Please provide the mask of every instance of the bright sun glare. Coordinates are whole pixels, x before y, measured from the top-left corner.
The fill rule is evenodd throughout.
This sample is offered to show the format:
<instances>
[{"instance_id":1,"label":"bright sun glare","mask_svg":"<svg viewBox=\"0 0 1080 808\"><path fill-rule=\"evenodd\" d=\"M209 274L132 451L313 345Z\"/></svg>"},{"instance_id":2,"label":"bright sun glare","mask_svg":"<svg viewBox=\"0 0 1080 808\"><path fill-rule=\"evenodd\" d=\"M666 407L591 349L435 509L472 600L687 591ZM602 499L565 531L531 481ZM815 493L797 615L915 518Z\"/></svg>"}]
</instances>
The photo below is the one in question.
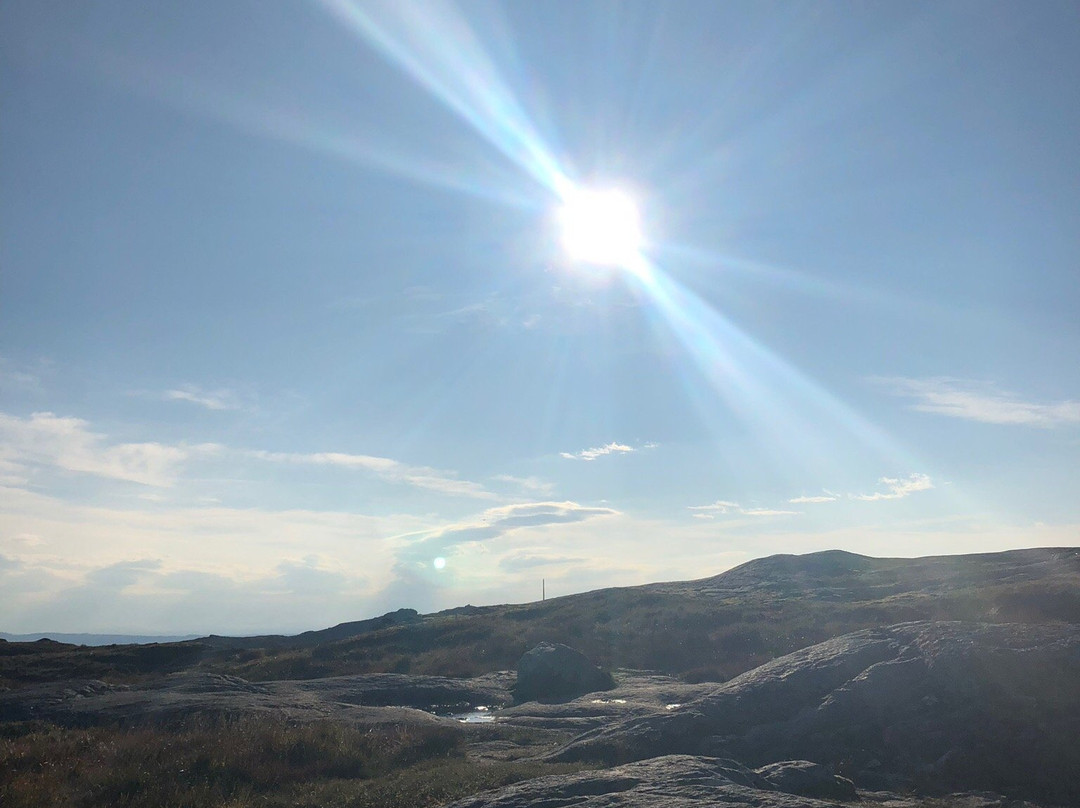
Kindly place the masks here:
<instances>
[{"instance_id":1,"label":"bright sun glare","mask_svg":"<svg viewBox=\"0 0 1080 808\"><path fill-rule=\"evenodd\" d=\"M562 245L572 260L606 266L625 266L636 258L642 246L642 236L638 209L633 197L620 190L575 189L564 196L558 215L561 232Z\"/></svg>"}]
</instances>

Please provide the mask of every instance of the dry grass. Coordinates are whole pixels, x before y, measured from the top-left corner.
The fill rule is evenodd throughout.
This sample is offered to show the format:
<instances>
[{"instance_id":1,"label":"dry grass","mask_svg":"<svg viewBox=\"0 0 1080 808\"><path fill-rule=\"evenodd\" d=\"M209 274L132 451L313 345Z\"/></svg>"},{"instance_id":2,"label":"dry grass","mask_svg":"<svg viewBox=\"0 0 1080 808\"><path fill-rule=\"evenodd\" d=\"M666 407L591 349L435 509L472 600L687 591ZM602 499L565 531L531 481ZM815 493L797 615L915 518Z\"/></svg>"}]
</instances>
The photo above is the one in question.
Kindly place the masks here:
<instances>
[{"instance_id":1,"label":"dry grass","mask_svg":"<svg viewBox=\"0 0 1080 808\"><path fill-rule=\"evenodd\" d=\"M44 724L5 725L0 743L0 805L10 808L87 808L94 806L149 808L228 806L232 808L302 806L329 808L336 806L428 806L522 779L571 769L529 762L479 764L465 758L461 734L450 727L400 727L366 730L331 722L294 724L281 720L251 717L211 721L200 718L169 727L64 729Z\"/></svg>"}]
</instances>

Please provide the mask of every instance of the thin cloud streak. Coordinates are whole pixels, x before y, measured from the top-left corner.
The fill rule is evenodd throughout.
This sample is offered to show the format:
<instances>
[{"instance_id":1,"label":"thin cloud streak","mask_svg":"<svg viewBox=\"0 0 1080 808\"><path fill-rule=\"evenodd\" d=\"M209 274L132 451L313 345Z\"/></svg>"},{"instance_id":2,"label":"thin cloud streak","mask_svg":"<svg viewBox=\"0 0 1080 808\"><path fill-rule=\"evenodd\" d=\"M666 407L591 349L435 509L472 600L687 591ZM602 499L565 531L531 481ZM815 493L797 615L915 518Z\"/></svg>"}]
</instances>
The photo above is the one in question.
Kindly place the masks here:
<instances>
[{"instance_id":1,"label":"thin cloud streak","mask_svg":"<svg viewBox=\"0 0 1080 808\"><path fill-rule=\"evenodd\" d=\"M410 545L410 550L415 551L417 547L428 547L437 546L444 551L463 543L474 541L485 541L502 536L515 530L584 521L595 517L616 515L620 513L612 508L583 506L573 501L557 502L539 502L512 504L490 508L472 521L445 526L419 542Z\"/></svg>"},{"instance_id":2,"label":"thin cloud streak","mask_svg":"<svg viewBox=\"0 0 1080 808\"><path fill-rule=\"evenodd\" d=\"M619 511L610 508L584 506L572 501L521 503L499 506L488 509L471 520L446 525L430 532L422 538L404 544L399 550L395 567L395 577L403 584L420 584L436 558L441 558L444 563L470 545L488 544L522 531L559 525L564 526L593 520L599 517L619 516Z\"/></svg>"},{"instance_id":3,"label":"thin cloud streak","mask_svg":"<svg viewBox=\"0 0 1080 808\"><path fill-rule=\"evenodd\" d=\"M881 477L879 482L888 488L887 492L876 492L872 494L850 494L851 499L862 501L873 501L902 499L913 493L934 489L933 481L925 474L915 473L904 479Z\"/></svg>"},{"instance_id":4,"label":"thin cloud streak","mask_svg":"<svg viewBox=\"0 0 1080 808\"><path fill-rule=\"evenodd\" d=\"M31 370L0 355L0 391L18 390L38 394L44 391L39 373ZM39 363L39 369L43 363Z\"/></svg>"},{"instance_id":5,"label":"thin cloud streak","mask_svg":"<svg viewBox=\"0 0 1080 808\"><path fill-rule=\"evenodd\" d=\"M541 567L551 567L555 566L564 567L588 563L589 559L580 556L552 555L524 553L515 553L503 557L498 564L499 568L511 573L525 571Z\"/></svg>"},{"instance_id":6,"label":"thin cloud streak","mask_svg":"<svg viewBox=\"0 0 1080 808\"><path fill-rule=\"evenodd\" d=\"M877 377L871 380L889 388L894 395L914 399L911 408L918 411L990 424L1007 425L1019 425L1048 428L1080 424L1080 401L1072 399L1048 403L1025 401L1015 393L1001 390L991 384L947 377L920 379L900 377Z\"/></svg>"},{"instance_id":7,"label":"thin cloud streak","mask_svg":"<svg viewBox=\"0 0 1080 808\"><path fill-rule=\"evenodd\" d=\"M760 508L745 508L734 502L720 500L712 504L697 506L688 506L688 510L697 511L694 516L698 518L713 518L714 514L734 514L757 517L764 517L786 515L795 515L802 512L793 510Z\"/></svg>"},{"instance_id":8,"label":"thin cloud streak","mask_svg":"<svg viewBox=\"0 0 1080 808\"><path fill-rule=\"evenodd\" d=\"M566 452L560 452L560 456L566 459L592 461L599 457L611 454L617 454L632 453L636 451L635 447L618 443L614 441L605 445L599 447L589 448L576 453Z\"/></svg>"},{"instance_id":9,"label":"thin cloud streak","mask_svg":"<svg viewBox=\"0 0 1080 808\"><path fill-rule=\"evenodd\" d=\"M167 401L183 401L198 405L212 411L218 411L237 410L242 409L234 393L226 389L210 391L203 390L196 385L185 385L176 389L166 390L161 396Z\"/></svg>"},{"instance_id":10,"label":"thin cloud streak","mask_svg":"<svg viewBox=\"0 0 1080 808\"><path fill-rule=\"evenodd\" d=\"M740 506L734 502L719 500L708 505L692 506L688 506L688 509L694 511L714 511L722 514L726 514L730 511L738 512Z\"/></svg>"},{"instance_id":11,"label":"thin cloud streak","mask_svg":"<svg viewBox=\"0 0 1080 808\"><path fill-rule=\"evenodd\" d=\"M460 479L451 472L420 466L411 466L390 458L334 452L312 453L285 453L260 450L253 450L246 453L250 457L269 462L326 466L368 471L383 479L445 494L482 499L495 499L496 495L479 483Z\"/></svg>"},{"instance_id":12,"label":"thin cloud streak","mask_svg":"<svg viewBox=\"0 0 1080 808\"><path fill-rule=\"evenodd\" d=\"M526 491L541 494L549 494L553 492L555 488L554 483L548 482L534 476L522 477L506 474L495 475L491 479L496 481L503 482L515 485Z\"/></svg>"},{"instance_id":13,"label":"thin cloud streak","mask_svg":"<svg viewBox=\"0 0 1080 808\"><path fill-rule=\"evenodd\" d=\"M887 489L869 494L849 493L847 499L866 502L903 499L915 493L934 489L934 484L928 475L920 473L912 473L906 478L881 477L878 482ZM735 515L764 517L800 514L804 512L780 508L747 508L734 501L719 500L710 504L694 506L688 506L688 510L695 512L693 516L700 519L711 519L718 515ZM788 504L821 504L839 501L840 496L827 491L824 495L795 497L787 500Z\"/></svg>"}]
</instances>

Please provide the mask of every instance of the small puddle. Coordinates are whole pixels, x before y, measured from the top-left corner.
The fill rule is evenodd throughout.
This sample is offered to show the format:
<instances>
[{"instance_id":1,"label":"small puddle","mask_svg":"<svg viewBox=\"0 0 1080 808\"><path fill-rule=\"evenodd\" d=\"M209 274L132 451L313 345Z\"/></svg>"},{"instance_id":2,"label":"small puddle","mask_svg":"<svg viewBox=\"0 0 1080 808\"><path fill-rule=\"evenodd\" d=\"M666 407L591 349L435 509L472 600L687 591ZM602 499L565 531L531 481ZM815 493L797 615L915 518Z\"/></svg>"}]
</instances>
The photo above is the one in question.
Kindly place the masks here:
<instances>
[{"instance_id":1,"label":"small puddle","mask_svg":"<svg viewBox=\"0 0 1080 808\"><path fill-rule=\"evenodd\" d=\"M432 706L428 711L443 718L447 718L464 723L494 723L498 718L491 711L496 708L486 705L471 706L466 704L456 705Z\"/></svg>"},{"instance_id":2,"label":"small puddle","mask_svg":"<svg viewBox=\"0 0 1080 808\"><path fill-rule=\"evenodd\" d=\"M463 723L494 723L497 717L491 713L488 707L484 706L479 706L471 711L452 715L449 717Z\"/></svg>"},{"instance_id":3,"label":"small puddle","mask_svg":"<svg viewBox=\"0 0 1080 808\"><path fill-rule=\"evenodd\" d=\"M673 703L665 705L665 709L670 711L678 709L682 707L682 703Z\"/></svg>"}]
</instances>

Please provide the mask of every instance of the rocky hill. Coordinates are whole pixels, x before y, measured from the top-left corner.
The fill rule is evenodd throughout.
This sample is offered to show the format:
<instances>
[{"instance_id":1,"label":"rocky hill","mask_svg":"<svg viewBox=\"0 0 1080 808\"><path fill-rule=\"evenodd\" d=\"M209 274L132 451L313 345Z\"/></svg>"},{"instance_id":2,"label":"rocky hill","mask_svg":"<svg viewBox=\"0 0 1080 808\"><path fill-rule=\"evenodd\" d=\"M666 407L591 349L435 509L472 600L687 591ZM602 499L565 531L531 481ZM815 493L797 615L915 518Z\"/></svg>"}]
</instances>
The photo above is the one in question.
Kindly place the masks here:
<instances>
[{"instance_id":1,"label":"rocky hill","mask_svg":"<svg viewBox=\"0 0 1080 808\"><path fill-rule=\"evenodd\" d=\"M838 551L758 559L716 576L696 581L606 589L536 603L452 610L314 645L305 640L257 654L220 653L207 663L217 671L253 678L298 678L380 671L469 676L512 667L524 651L546 640L576 647L605 668L651 669L678 675L689 681L724 681L776 657L851 631L916 620L949 620L1038 623L1052 621L1080 622L1080 550L1060 548L915 559L879 559Z\"/></svg>"},{"instance_id":2,"label":"rocky hill","mask_svg":"<svg viewBox=\"0 0 1080 808\"><path fill-rule=\"evenodd\" d=\"M703 580L606 589L527 604L460 608L423 616L407 607L384 616L299 635L243 638L209 637L183 643L86 649L63 645L0 643L0 685L12 686L86 676L120 683L198 665L202 670L262 681L385 672L467 677L512 668L525 651L546 640L571 645L605 668L649 669L677 675L689 682L724 681L784 654L854 631L919 620L1006 623L1080 622L1080 549L1046 548L985 554L902 559L878 559L840 551L764 557Z\"/></svg>"}]
</instances>

